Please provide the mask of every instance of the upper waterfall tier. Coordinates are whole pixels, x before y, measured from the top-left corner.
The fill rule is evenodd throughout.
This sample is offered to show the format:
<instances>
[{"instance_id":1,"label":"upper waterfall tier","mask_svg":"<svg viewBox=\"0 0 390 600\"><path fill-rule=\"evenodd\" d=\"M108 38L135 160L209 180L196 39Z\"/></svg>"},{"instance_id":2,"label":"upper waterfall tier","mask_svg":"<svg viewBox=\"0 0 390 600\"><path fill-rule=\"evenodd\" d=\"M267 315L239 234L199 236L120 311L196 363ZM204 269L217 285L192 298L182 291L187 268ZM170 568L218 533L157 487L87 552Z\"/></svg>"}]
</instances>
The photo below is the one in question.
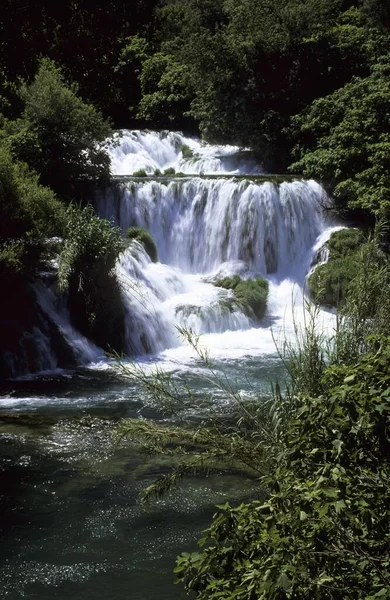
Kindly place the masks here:
<instances>
[{"instance_id":1,"label":"upper waterfall tier","mask_svg":"<svg viewBox=\"0 0 390 600\"><path fill-rule=\"evenodd\" d=\"M256 184L246 180L238 182L231 179L206 180L195 178L190 181L173 181L168 184L157 182L132 182L110 190L97 200L97 212L103 217L114 220L125 231L127 227L137 225L150 231L158 247L159 259L166 264L178 267L187 273L208 273L217 269L225 262L242 261L248 270L266 275L273 273L302 282L310 265L307 260L315 241L326 227L323 215L323 207L327 200L323 187L313 181L295 181L277 186L271 183Z\"/></svg>"},{"instance_id":2,"label":"upper waterfall tier","mask_svg":"<svg viewBox=\"0 0 390 600\"><path fill-rule=\"evenodd\" d=\"M115 143L110 147L109 151L113 173L117 175L131 175L143 169L148 175L171 168L178 172L189 174L258 174L262 172L248 150L243 150L235 146L219 146L201 143L198 139L188 138L177 132L148 132L125 130L116 136Z\"/></svg>"}]
</instances>

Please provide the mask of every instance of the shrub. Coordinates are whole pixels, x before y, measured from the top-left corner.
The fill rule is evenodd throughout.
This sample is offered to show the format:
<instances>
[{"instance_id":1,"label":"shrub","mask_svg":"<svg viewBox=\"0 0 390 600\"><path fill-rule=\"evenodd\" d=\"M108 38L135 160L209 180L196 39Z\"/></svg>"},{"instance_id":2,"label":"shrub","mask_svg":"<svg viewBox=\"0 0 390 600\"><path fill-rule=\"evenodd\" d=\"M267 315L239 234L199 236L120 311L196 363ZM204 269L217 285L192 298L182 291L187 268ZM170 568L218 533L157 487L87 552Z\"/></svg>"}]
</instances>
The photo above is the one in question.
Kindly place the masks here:
<instances>
[{"instance_id":1,"label":"shrub","mask_svg":"<svg viewBox=\"0 0 390 600\"><path fill-rule=\"evenodd\" d=\"M148 175L145 169L142 169L135 171L133 174L134 177L147 177Z\"/></svg>"},{"instance_id":2,"label":"shrub","mask_svg":"<svg viewBox=\"0 0 390 600\"><path fill-rule=\"evenodd\" d=\"M174 168L172 167L170 167L164 170L164 176L171 177L175 176L176 173Z\"/></svg>"},{"instance_id":3,"label":"shrub","mask_svg":"<svg viewBox=\"0 0 390 600\"><path fill-rule=\"evenodd\" d=\"M65 241L60 257L58 276L59 289L63 291L68 290L68 302L73 323L83 334L92 339L100 346L108 350L114 349L119 352L124 351L124 311L119 283L114 270L115 264L123 247L120 229L112 226L110 222L97 216L91 206L80 209L71 204L66 211Z\"/></svg>"},{"instance_id":4,"label":"shrub","mask_svg":"<svg viewBox=\"0 0 390 600\"><path fill-rule=\"evenodd\" d=\"M158 253L156 245L152 237L149 232L142 228L136 227L130 227L126 233L126 237L130 240L136 240L141 243L144 247L152 262L158 262Z\"/></svg>"},{"instance_id":5,"label":"shrub","mask_svg":"<svg viewBox=\"0 0 390 600\"><path fill-rule=\"evenodd\" d=\"M242 280L237 274L231 278L227 276L221 280L216 281L215 286L233 290L236 302L242 309L246 313L250 316L254 316L258 319L263 318L266 310L269 285L265 279L259 277L257 278Z\"/></svg>"},{"instance_id":6,"label":"shrub","mask_svg":"<svg viewBox=\"0 0 390 600\"><path fill-rule=\"evenodd\" d=\"M349 256L344 258L330 259L327 263L317 266L315 270L310 276L308 280L308 285L311 296L315 301L321 305L332 307L336 307L341 306L347 293L348 287L351 282L356 275L358 267L357 262L357 256Z\"/></svg>"},{"instance_id":7,"label":"shrub","mask_svg":"<svg viewBox=\"0 0 390 600\"><path fill-rule=\"evenodd\" d=\"M343 256L356 252L364 241L364 236L361 230L354 228L346 228L334 232L330 237L328 244L329 253L332 258Z\"/></svg>"},{"instance_id":8,"label":"shrub","mask_svg":"<svg viewBox=\"0 0 390 600\"><path fill-rule=\"evenodd\" d=\"M32 83L21 87L21 97L24 103L24 110L20 119L6 123L3 133L3 140L18 159L26 162L40 174L42 183L50 187L62 196L71 197L82 192L86 183L107 182L110 176L110 159L102 145L111 132L110 126L93 106L83 102L77 93L77 85L68 85L60 69L50 59L42 59L37 73Z\"/></svg>"},{"instance_id":9,"label":"shrub","mask_svg":"<svg viewBox=\"0 0 390 600\"><path fill-rule=\"evenodd\" d=\"M234 290L237 286L242 280L241 279L238 275L234 275L233 277L225 277L222 279L216 281L214 285L217 287L221 287L228 290Z\"/></svg>"},{"instance_id":10,"label":"shrub","mask_svg":"<svg viewBox=\"0 0 390 600\"><path fill-rule=\"evenodd\" d=\"M333 233L330 238L328 243L329 257L327 263L317 266L308 279L308 287L312 298L319 304L331 307L337 307L342 305L348 292L348 288L352 281L357 276L360 258L360 250L364 241L364 237L361 231L356 229L343 229Z\"/></svg>"},{"instance_id":11,"label":"shrub","mask_svg":"<svg viewBox=\"0 0 390 600\"><path fill-rule=\"evenodd\" d=\"M200 542L201 552L180 556L176 570L178 580L184 583L188 592L194 592L199 600L211 600L236 598L242 600L328 599L387 598L390 593L388 506L390 499L389 439L388 435L390 408L388 393L388 366L390 359L389 338L377 338L377 350L364 356L353 366L337 368L329 367L325 375L333 385L328 393L317 398L305 398L296 409L284 434L284 450L278 454L276 470L261 480L270 493L266 502L257 501L232 508L227 504L219 507L211 525Z\"/></svg>"},{"instance_id":12,"label":"shrub","mask_svg":"<svg viewBox=\"0 0 390 600\"><path fill-rule=\"evenodd\" d=\"M184 159L191 159L194 155L193 151L188 145L184 144L181 147L181 149L182 155Z\"/></svg>"},{"instance_id":13,"label":"shrub","mask_svg":"<svg viewBox=\"0 0 390 600\"><path fill-rule=\"evenodd\" d=\"M16 240L22 244L23 240L27 242L25 249L39 246L45 238L61 233L63 223L64 211L63 206L56 198L52 191L38 183L38 176L29 170L26 164L15 162L12 158L8 150L0 147L0 204L1 208L0 231L0 240ZM21 255L27 253L23 251Z\"/></svg>"}]
</instances>

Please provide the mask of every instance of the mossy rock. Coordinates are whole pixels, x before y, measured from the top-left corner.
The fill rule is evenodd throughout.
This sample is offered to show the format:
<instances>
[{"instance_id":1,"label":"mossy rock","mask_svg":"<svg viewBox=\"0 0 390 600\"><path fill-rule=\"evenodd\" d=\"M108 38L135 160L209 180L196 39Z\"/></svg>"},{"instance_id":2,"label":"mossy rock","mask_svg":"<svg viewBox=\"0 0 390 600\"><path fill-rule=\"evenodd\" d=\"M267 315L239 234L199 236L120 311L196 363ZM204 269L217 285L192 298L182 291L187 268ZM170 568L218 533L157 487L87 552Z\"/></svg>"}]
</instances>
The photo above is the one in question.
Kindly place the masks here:
<instances>
[{"instance_id":1,"label":"mossy rock","mask_svg":"<svg viewBox=\"0 0 390 600\"><path fill-rule=\"evenodd\" d=\"M181 150L183 158L184 159L188 159L186 160L193 158L194 154L193 151L188 145L184 144L181 146Z\"/></svg>"},{"instance_id":2,"label":"mossy rock","mask_svg":"<svg viewBox=\"0 0 390 600\"><path fill-rule=\"evenodd\" d=\"M356 257L346 256L346 257L334 259L329 258L328 262L318 266L308 279L308 286L310 294L314 301L321 305L335 308L341 306L348 292L348 288L351 282L357 274L358 266Z\"/></svg>"},{"instance_id":3,"label":"mossy rock","mask_svg":"<svg viewBox=\"0 0 390 600\"><path fill-rule=\"evenodd\" d=\"M357 229L343 229L333 233L330 238L327 244L329 252L329 258L327 263L319 265L308 278L308 286L310 294L314 301L321 305L335 308L341 306L345 299L348 292L348 288L352 281L356 276L358 271L359 255L359 250L364 241L364 237L361 231Z\"/></svg>"},{"instance_id":4,"label":"mossy rock","mask_svg":"<svg viewBox=\"0 0 390 600\"><path fill-rule=\"evenodd\" d=\"M216 281L214 285L234 292L235 303L249 316L254 317L258 320L262 319L266 312L269 287L268 281L260 277L242 280L238 275L231 277L226 277L220 280Z\"/></svg>"},{"instance_id":5,"label":"mossy rock","mask_svg":"<svg viewBox=\"0 0 390 600\"><path fill-rule=\"evenodd\" d=\"M126 233L126 237L130 240L136 240L141 243L144 247L152 262L158 262L158 255L157 248L152 236L145 229L137 227L130 227Z\"/></svg>"}]
</instances>

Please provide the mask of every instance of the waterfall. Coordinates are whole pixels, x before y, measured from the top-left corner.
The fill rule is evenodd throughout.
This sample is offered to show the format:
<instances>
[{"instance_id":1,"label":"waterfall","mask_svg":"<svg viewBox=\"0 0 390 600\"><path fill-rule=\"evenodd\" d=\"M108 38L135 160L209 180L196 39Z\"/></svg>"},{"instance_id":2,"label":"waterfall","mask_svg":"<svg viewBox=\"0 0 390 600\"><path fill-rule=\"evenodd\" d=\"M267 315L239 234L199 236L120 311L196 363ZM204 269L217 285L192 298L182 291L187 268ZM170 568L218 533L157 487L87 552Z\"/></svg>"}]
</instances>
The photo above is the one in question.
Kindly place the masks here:
<instances>
[{"instance_id":1,"label":"waterfall","mask_svg":"<svg viewBox=\"0 0 390 600\"><path fill-rule=\"evenodd\" d=\"M35 284L35 291L39 307L55 327L63 341L72 353L72 362L79 365L97 361L102 358L103 352L71 325L70 317L66 305L66 301L65 297L58 296L54 285L49 286L40 281Z\"/></svg>"},{"instance_id":2,"label":"waterfall","mask_svg":"<svg viewBox=\"0 0 390 600\"><path fill-rule=\"evenodd\" d=\"M161 171L171 169L186 174L252 174L262 172L248 149L243 150L235 146L220 146L205 144L197 139L185 137L180 133L164 131L159 133L155 132L130 131L124 130L115 136L110 148L111 163L113 172L117 175L131 175L143 169L148 174L154 174L156 170Z\"/></svg>"},{"instance_id":3,"label":"waterfall","mask_svg":"<svg viewBox=\"0 0 390 600\"><path fill-rule=\"evenodd\" d=\"M249 337L258 326L232 299L233 293L213 285L220 277L238 275L243 279L261 275L269 280L270 289L267 314L262 324L262 343L269 346L269 333L265 336L263 327L286 316L287 306L302 304L304 283L318 249L333 231L333 223L327 222L325 209L331 203L322 187L314 181L292 181L278 184L251 176L261 173L260 167L244 152L235 147L207 145L178 133L126 131L111 149L112 168L122 181L97 197L95 205L99 215L111 220L121 227L124 235L129 226L143 227L152 235L158 249L159 263L153 264L140 244L133 242L121 258L117 267L127 312L126 331L129 352L138 354L182 351L177 327L191 328L196 334L205 334L211 345L233 335L231 343L237 344L235 333ZM170 167L182 173L191 173L192 177L160 177L160 171ZM141 178L130 175L141 168L151 176Z\"/></svg>"},{"instance_id":4,"label":"waterfall","mask_svg":"<svg viewBox=\"0 0 390 600\"><path fill-rule=\"evenodd\" d=\"M120 195L111 190L97 200L98 213L120 225L124 233L129 226L135 225L147 229L152 235L157 245L161 262L180 268L185 272L198 273L207 273L216 269L224 262L244 261L250 270L264 275L277 274L281 277L302 277L301 269L305 256L324 229L323 207L328 201L323 189L315 181L283 183L278 187L272 183L257 184L246 180L238 182L231 179L211 180L196 178L189 181L177 180L167 184L159 182L133 182L122 185Z\"/></svg>"},{"instance_id":5,"label":"waterfall","mask_svg":"<svg viewBox=\"0 0 390 600\"><path fill-rule=\"evenodd\" d=\"M130 247L122 256L117 267L118 276L121 283L127 312L126 333L129 354L138 354L148 352L154 354L168 348L178 346L177 326L190 328L200 334L207 333L222 333L227 330L242 330L251 328L252 321L236 306L227 307L233 292L215 286L198 276L182 272L180 269L160 263L153 264L141 244L133 242Z\"/></svg>"},{"instance_id":6,"label":"waterfall","mask_svg":"<svg viewBox=\"0 0 390 600\"><path fill-rule=\"evenodd\" d=\"M248 150L235 147L210 145L174 132L125 131L116 135L109 148L112 169L119 181L93 199L97 213L120 226L124 234L129 226L143 227L154 237L160 262L153 263L140 243L133 241L119 259L116 267L124 304L126 349L129 355L171 355L180 360L186 353L177 329L183 327L205 336L206 343L224 358L240 353L271 353L274 349L269 324L286 324L286 315L294 303L299 307L303 301L305 279L318 252L334 229L324 210L330 202L323 188L314 181L288 181L275 183L274 178L258 177L262 170ZM5 360L12 375L66 366L83 365L103 360L103 352L72 327L64 298L60 298L51 284L37 281L34 290L39 318L21 338L19 350L6 353ZM269 280L268 312L260 324L235 300L233 292L214 285L221 277L236 275L244 279L260 276ZM140 169L150 176L133 176ZM325 250L317 260L327 260Z\"/></svg>"}]
</instances>

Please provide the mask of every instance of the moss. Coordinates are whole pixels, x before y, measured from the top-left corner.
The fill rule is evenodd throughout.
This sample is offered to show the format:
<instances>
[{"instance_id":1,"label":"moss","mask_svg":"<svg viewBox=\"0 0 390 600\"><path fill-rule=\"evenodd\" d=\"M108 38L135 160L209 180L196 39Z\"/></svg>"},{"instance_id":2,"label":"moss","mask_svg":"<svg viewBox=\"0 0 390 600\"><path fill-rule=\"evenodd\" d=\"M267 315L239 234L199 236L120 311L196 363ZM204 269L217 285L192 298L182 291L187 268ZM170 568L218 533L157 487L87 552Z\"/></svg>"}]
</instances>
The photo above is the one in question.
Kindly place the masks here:
<instances>
[{"instance_id":1,"label":"moss","mask_svg":"<svg viewBox=\"0 0 390 600\"><path fill-rule=\"evenodd\" d=\"M245 190L250 184L260 185L264 183L273 183L276 187L285 182L304 181L305 177L294 175L238 175L230 176L226 174L205 174L204 172L189 174L190 173L175 172L174 168L170 167L164 171L162 177L170 178L171 177L181 177L189 179L195 177L207 180L232 180L237 183L241 183ZM126 182L138 175L135 174L131 175L113 175L113 181ZM145 171L145 174L139 177L149 178Z\"/></svg>"},{"instance_id":2,"label":"moss","mask_svg":"<svg viewBox=\"0 0 390 600\"><path fill-rule=\"evenodd\" d=\"M136 227L130 227L126 233L126 237L130 240L134 239L141 243L144 247L152 262L158 262L158 254L156 245L152 237L149 232L142 228Z\"/></svg>"},{"instance_id":3,"label":"moss","mask_svg":"<svg viewBox=\"0 0 390 600\"><path fill-rule=\"evenodd\" d=\"M242 280L238 275L234 275L233 277L226 277L222 279L216 281L214 285L217 287L221 287L224 289L230 290L234 290L237 286Z\"/></svg>"},{"instance_id":4,"label":"moss","mask_svg":"<svg viewBox=\"0 0 390 600\"><path fill-rule=\"evenodd\" d=\"M184 144L183 144L181 148L182 155L184 159L189 159L193 158L194 154L193 151L188 145Z\"/></svg>"},{"instance_id":5,"label":"moss","mask_svg":"<svg viewBox=\"0 0 390 600\"><path fill-rule=\"evenodd\" d=\"M357 229L343 229L333 233L330 238L328 243L329 257L327 263L317 266L313 273L308 277L308 286L310 294L315 301L322 305L335 308L341 306L345 299L348 292L348 288L352 281L356 276L358 271L359 257L359 250L364 241L364 237L361 231Z\"/></svg>"},{"instance_id":6,"label":"moss","mask_svg":"<svg viewBox=\"0 0 390 600\"><path fill-rule=\"evenodd\" d=\"M269 286L268 281L260 277L243 280L237 275L231 277L226 277L220 280L216 281L214 285L234 292L235 301L246 314L251 317L255 316L257 320L264 317L266 311Z\"/></svg>"}]
</instances>

